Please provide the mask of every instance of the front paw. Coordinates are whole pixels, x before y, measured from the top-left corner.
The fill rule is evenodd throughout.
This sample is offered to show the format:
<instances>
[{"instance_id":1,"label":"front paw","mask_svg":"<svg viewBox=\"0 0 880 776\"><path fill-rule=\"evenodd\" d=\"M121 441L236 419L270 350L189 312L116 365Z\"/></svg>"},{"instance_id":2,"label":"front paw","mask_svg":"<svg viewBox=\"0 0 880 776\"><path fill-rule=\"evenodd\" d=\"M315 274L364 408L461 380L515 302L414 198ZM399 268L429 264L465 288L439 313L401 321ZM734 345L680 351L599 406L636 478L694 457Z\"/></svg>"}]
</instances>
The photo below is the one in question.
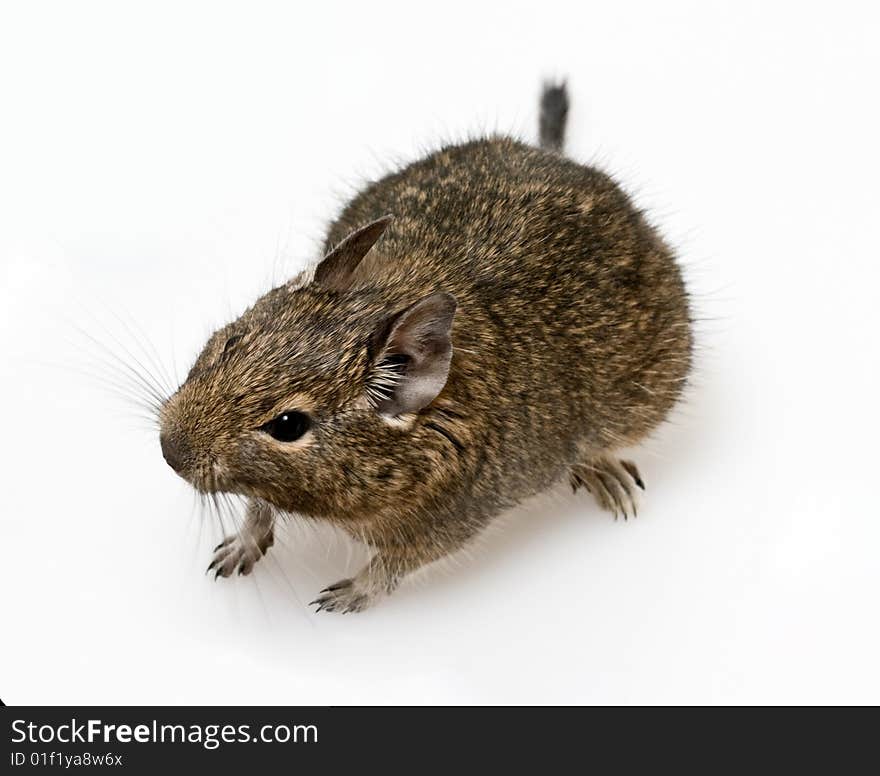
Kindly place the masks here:
<instances>
[{"instance_id":1,"label":"front paw","mask_svg":"<svg viewBox=\"0 0 880 776\"><path fill-rule=\"evenodd\" d=\"M273 537L270 533L258 540L248 534L239 534L228 537L214 549L214 557L206 573L210 573L214 569L214 578L231 576L236 570L239 575L246 575L250 573L253 567L273 544Z\"/></svg>"},{"instance_id":2,"label":"front paw","mask_svg":"<svg viewBox=\"0 0 880 776\"><path fill-rule=\"evenodd\" d=\"M322 590L318 598L311 602L310 605L316 605L316 612L323 611L345 613L362 611L370 606L375 598L375 594L371 591L364 589L356 578L343 580Z\"/></svg>"}]
</instances>

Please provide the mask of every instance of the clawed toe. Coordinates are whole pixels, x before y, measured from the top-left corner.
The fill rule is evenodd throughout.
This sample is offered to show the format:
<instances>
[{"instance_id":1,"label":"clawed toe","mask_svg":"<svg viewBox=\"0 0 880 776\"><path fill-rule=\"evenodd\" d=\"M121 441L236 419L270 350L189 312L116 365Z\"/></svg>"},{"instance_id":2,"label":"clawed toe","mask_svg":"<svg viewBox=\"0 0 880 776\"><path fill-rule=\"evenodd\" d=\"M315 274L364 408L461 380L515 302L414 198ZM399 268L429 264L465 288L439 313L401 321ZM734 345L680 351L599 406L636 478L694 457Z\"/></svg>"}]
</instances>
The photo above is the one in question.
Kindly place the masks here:
<instances>
[{"instance_id":1,"label":"clawed toe","mask_svg":"<svg viewBox=\"0 0 880 776\"><path fill-rule=\"evenodd\" d=\"M634 462L598 457L573 465L570 471L570 482L573 490L583 487L593 495L600 507L613 513L616 519L621 513L626 520L631 515L637 516L637 500L632 487L633 483L642 490L646 488Z\"/></svg>"},{"instance_id":2,"label":"clawed toe","mask_svg":"<svg viewBox=\"0 0 880 776\"><path fill-rule=\"evenodd\" d=\"M227 537L216 546L213 550L214 554L215 553L226 547L235 541L236 537L235 536Z\"/></svg>"},{"instance_id":3,"label":"clawed toe","mask_svg":"<svg viewBox=\"0 0 880 776\"><path fill-rule=\"evenodd\" d=\"M638 487L643 491L645 491L645 485L636 466L632 461L624 460L620 460L620 464L630 476Z\"/></svg>"}]
</instances>

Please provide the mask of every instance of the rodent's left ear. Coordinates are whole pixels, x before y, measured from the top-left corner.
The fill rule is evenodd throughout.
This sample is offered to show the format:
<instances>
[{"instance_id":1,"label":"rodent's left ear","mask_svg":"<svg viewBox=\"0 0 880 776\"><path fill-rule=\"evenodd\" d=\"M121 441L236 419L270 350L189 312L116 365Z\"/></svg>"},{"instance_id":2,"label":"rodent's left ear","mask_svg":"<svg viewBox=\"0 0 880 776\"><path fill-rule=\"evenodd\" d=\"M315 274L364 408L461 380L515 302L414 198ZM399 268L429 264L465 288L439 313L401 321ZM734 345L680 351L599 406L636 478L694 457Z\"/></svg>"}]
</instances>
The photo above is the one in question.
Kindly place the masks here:
<instances>
[{"instance_id":1,"label":"rodent's left ear","mask_svg":"<svg viewBox=\"0 0 880 776\"><path fill-rule=\"evenodd\" d=\"M369 400L380 413L392 416L418 411L435 399L445 385L448 376L452 354L451 328L457 305L456 298L447 293L437 292L425 297L394 317L379 336L374 364L366 389Z\"/></svg>"},{"instance_id":2,"label":"rodent's left ear","mask_svg":"<svg viewBox=\"0 0 880 776\"><path fill-rule=\"evenodd\" d=\"M392 221L394 216L386 215L351 233L325 256L316 269L313 282L327 288L343 289L348 287L355 269Z\"/></svg>"}]
</instances>

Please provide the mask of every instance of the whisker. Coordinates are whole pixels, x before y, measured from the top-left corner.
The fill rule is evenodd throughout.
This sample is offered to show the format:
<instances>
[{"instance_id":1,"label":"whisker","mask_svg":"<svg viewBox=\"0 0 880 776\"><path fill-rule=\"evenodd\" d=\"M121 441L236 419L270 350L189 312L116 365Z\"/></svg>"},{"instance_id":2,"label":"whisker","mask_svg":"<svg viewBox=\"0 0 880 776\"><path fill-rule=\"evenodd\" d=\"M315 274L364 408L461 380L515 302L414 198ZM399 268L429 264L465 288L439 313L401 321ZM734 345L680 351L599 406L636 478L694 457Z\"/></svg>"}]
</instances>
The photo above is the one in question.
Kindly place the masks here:
<instances>
[{"instance_id":1,"label":"whisker","mask_svg":"<svg viewBox=\"0 0 880 776\"><path fill-rule=\"evenodd\" d=\"M267 553L264 557L264 561L271 557L272 563L266 568L276 568L280 574L283 581L292 594L300 609L304 614L308 608L294 586L287 573L277 556ZM280 536L280 532L276 530L274 537L276 542L287 550L291 549L290 545ZM305 618L311 622L309 617Z\"/></svg>"},{"instance_id":2,"label":"whisker","mask_svg":"<svg viewBox=\"0 0 880 776\"><path fill-rule=\"evenodd\" d=\"M76 330L84 337L96 346L112 360L101 362L109 368L114 368L118 374L125 374L149 394L160 406L167 400L167 396L163 394L161 387L157 386L153 378L148 374L142 374L124 359L114 352L105 344L84 330L75 326Z\"/></svg>"},{"instance_id":3,"label":"whisker","mask_svg":"<svg viewBox=\"0 0 880 776\"><path fill-rule=\"evenodd\" d=\"M112 314L126 330L133 341L141 350L157 374L169 395L174 392L175 384L171 377L154 344L145 331L135 319L131 319L131 325L118 314L111 311ZM132 327L136 328L135 332Z\"/></svg>"},{"instance_id":4,"label":"whisker","mask_svg":"<svg viewBox=\"0 0 880 776\"><path fill-rule=\"evenodd\" d=\"M94 323L102 328L105 334L120 348L127 359L112 350L107 343L100 340L76 323L71 324L72 328L101 349L106 354L139 377L143 381L151 386L157 395L164 401L170 393L169 389L163 385L161 380L111 331L103 324L92 316ZM134 369L135 364L141 371Z\"/></svg>"},{"instance_id":5,"label":"whisker","mask_svg":"<svg viewBox=\"0 0 880 776\"><path fill-rule=\"evenodd\" d=\"M127 375L117 375L117 373L105 375L90 371L82 366L45 362L36 362L44 366L69 372L75 372L101 385L102 388L136 409L147 412L146 416L151 420L157 420L161 405L150 396L143 393L140 385L132 382Z\"/></svg>"}]
</instances>

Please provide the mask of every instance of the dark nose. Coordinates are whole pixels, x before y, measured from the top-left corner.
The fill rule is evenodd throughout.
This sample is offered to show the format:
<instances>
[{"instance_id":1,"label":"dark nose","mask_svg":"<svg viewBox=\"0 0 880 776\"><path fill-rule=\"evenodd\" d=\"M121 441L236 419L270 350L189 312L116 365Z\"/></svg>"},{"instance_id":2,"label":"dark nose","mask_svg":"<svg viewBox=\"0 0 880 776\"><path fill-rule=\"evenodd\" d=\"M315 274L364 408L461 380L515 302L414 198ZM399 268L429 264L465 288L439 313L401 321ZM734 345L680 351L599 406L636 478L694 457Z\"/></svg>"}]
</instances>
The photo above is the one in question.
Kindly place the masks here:
<instances>
[{"instance_id":1,"label":"dark nose","mask_svg":"<svg viewBox=\"0 0 880 776\"><path fill-rule=\"evenodd\" d=\"M168 464L178 473L181 473L186 467L191 457L191 450L184 436L180 433L175 431L163 432L160 435L160 443L163 456Z\"/></svg>"}]
</instances>

